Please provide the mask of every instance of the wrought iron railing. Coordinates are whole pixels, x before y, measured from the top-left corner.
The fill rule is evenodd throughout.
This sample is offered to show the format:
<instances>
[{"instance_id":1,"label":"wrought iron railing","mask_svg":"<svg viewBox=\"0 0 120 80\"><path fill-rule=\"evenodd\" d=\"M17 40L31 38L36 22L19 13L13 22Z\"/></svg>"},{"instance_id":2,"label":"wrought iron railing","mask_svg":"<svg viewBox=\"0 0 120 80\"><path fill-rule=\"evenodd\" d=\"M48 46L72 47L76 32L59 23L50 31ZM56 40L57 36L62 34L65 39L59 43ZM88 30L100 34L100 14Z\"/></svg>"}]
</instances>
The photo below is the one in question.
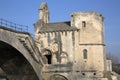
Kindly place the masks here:
<instances>
[{"instance_id":1,"label":"wrought iron railing","mask_svg":"<svg viewBox=\"0 0 120 80\"><path fill-rule=\"evenodd\" d=\"M6 27L17 31L24 32L28 32L28 26L17 24L4 19L0 18L0 26Z\"/></svg>"}]
</instances>

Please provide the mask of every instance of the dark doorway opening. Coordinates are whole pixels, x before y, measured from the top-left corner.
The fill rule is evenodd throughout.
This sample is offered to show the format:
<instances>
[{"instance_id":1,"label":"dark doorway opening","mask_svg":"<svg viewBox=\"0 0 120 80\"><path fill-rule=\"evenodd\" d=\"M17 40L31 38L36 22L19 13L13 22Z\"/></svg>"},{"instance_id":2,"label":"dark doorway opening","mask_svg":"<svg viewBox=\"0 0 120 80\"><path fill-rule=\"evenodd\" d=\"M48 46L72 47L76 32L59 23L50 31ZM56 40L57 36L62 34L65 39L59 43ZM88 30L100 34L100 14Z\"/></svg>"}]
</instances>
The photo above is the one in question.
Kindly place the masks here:
<instances>
[{"instance_id":1,"label":"dark doorway opening","mask_svg":"<svg viewBox=\"0 0 120 80\"><path fill-rule=\"evenodd\" d=\"M51 64L51 62L52 56L50 55L45 55L47 59L47 63L50 64Z\"/></svg>"},{"instance_id":2,"label":"dark doorway opening","mask_svg":"<svg viewBox=\"0 0 120 80\"><path fill-rule=\"evenodd\" d=\"M45 54L43 54L45 57L46 62L45 60L46 64L52 64L52 52L50 50L46 49L45 49L43 53Z\"/></svg>"}]
</instances>

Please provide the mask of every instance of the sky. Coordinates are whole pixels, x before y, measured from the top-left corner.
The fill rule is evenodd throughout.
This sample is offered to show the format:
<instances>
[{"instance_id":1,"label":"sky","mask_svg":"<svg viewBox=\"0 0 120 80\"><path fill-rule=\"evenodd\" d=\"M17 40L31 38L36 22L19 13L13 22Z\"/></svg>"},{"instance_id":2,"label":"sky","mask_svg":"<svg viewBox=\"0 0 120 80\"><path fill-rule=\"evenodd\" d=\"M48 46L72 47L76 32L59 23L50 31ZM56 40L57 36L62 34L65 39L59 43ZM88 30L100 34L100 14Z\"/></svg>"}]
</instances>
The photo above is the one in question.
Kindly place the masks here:
<instances>
[{"instance_id":1,"label":"sky","mask_svg":"<svg viewBox=\"0 0 120 80\"><path fill-rule=\"evenodd\" d=\"M50 22L57 22L66 21L70 21L70 13L72 12L89 11L93 11L101 13L104 17L105 18L104 22L105 32L105 39L106 49L106 53L109 53L114 54L114 55L119 57L120 58L120 38L120 18L120 0L0 0L0 18L1 18L17 23L29 26L29 32L33 34L34 34L34 28L33 24L38 20L38 8L39 8L41 3L43 2L47 2L49 8L50 14Z\"/></svg>"}]
</instances>

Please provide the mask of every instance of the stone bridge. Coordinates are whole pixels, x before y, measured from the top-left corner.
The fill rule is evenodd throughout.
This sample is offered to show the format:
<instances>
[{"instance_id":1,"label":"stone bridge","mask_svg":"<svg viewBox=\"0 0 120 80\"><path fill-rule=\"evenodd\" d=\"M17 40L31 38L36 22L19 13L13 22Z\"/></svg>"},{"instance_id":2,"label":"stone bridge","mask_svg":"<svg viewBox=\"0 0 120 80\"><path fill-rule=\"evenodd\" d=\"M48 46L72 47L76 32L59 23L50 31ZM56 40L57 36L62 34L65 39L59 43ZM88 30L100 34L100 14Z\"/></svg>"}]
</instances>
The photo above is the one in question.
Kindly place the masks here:
<instances>
[{"instance_id":1,"label":"stone bridge","mask_svg":"<svg viewBox=\"0 0 120 80\"><path fill-rule=\"evenodd\" d=\"M39 51L35 44L35 42L29 33L25 32L17 31L9 28L3 27L5 26L0 26L0 77L4 77L8 79L9 80L42 80L41 77L41 70L43 65L42 56Z\"/></svg>"}]
</instances>

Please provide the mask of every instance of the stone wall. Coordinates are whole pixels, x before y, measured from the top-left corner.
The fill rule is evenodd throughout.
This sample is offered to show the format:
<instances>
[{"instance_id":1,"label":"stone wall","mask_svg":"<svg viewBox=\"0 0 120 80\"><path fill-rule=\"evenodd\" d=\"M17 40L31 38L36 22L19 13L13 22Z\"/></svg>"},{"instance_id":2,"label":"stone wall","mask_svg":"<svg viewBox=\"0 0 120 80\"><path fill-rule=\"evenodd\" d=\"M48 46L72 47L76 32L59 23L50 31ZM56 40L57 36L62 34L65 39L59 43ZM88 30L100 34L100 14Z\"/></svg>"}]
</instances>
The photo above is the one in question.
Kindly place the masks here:
<instances>
[{"instance_id":1,"label":"stone wall","mask_svg":"<svg viewBox=\"0 0 120 80\"><path fill-rule=\"evenodd\" d=\"M56 57L60 58L60 62L59 60L56 62L61 63L62 63L61 60L61 58L62 54L66 55L68 61L66 62L73 62L73 56L75 52L75 49L76 45L74 44L78 44L74 41L77 40L75 38L75 34L79 33L76 31L64 31L62 32L57 32L47 33L43 33L39 34L40 39L39 40L38 42L42 43L41 44L41 48L39 45L39 48L41 51L45 49L47 49L51 51L53 55L56 54ZM53 64L57 63L53 60L52 63L53 61L52 65ZM44 56L44 51L43 54Z\"/></svg>"},{"instance_id":2,"label":"stone wall","mask_svg":"<svg viewBox=\"0 0 120 80\"><path fill-rule=\"evenodd\" d=\"M81 66L78 67L81 67L83 71L84 70L89 71L89 70L104 71L105 69L106 64L105 63L106 58L105 57L105 51L104 36L104 32L103 27L104 29L103 20L103 16L101 14L94 12L73 12L71 15L71 26L75 26L80 29L80 32L78 37L74 37L77 38L79 38L79 44L78 42L79 46L78 49L76 53L75 61L77 61L77 64ZM87 59L82 59L84 58L83 54L83 50L86 49L87 51Z\"/></svg>"}]
</instances>

